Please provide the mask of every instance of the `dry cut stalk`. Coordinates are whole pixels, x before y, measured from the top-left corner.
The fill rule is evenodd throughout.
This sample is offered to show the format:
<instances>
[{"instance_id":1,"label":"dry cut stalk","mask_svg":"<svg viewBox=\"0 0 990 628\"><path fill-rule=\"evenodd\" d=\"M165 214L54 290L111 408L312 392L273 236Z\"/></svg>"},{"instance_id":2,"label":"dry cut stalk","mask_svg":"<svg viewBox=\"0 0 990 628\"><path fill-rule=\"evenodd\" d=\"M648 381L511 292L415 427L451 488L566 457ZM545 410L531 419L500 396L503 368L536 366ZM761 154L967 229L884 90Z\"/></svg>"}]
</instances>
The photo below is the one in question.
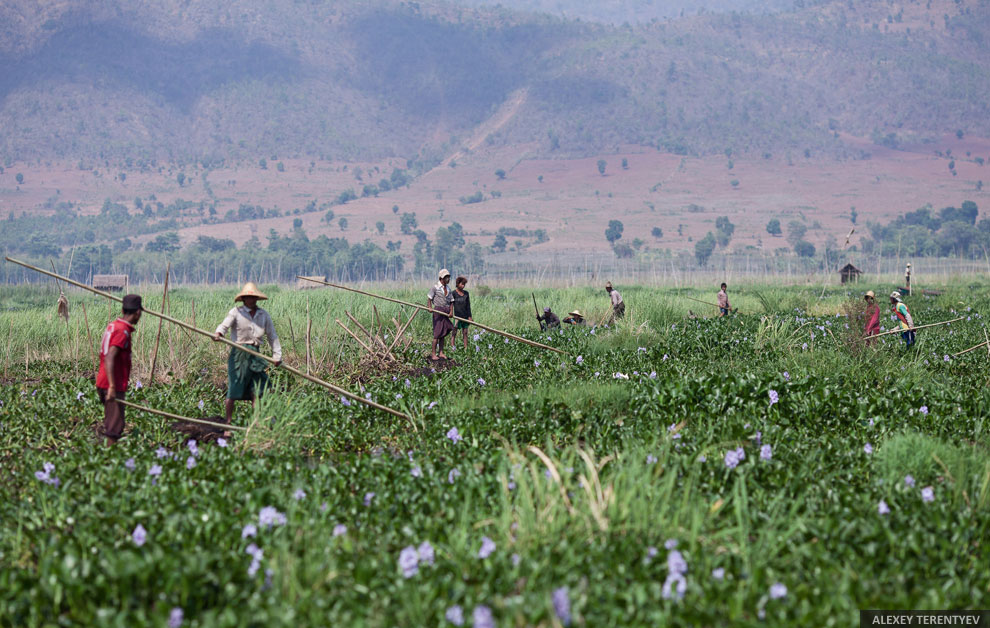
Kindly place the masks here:
<instances>
[{"instance_id":1,"label":"dry cut stalk","mask_svg":"<svg viewBox=\"0 0 990 628\"><path fill-rule=\"evenodd\" d=\"M159 319L159 322L154 346L152 354L152 361L149 379L149 384L153 383L156 368L157 358L163 323L163 319ZM162 306L162 311L164 314L167 299L168 297L168 290L170 271L170 262L168 262L164 282L164 290Z\"/></svg>"},{"instance_id":2,"label":"dry cut stalk","mask_svg":"<svg viewBox=\"0 0 990 628\"><path fill-rule=\"evenodd\" d=\"M219 423L186 417L151 408L120 399L117 399L117 403L142 411L177 420L220 428L225 430L248 431L248 427L237 426L223 423Z\"/></svg>"}]
</instances>

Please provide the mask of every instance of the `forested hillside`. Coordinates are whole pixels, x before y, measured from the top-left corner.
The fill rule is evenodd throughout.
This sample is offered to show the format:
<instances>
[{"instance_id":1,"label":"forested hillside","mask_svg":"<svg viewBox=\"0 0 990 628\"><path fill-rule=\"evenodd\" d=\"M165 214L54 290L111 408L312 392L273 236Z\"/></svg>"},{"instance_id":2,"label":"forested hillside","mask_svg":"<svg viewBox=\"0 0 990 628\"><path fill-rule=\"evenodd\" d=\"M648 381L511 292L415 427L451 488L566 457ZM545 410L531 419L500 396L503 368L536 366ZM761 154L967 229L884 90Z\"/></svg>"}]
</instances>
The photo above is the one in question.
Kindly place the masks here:
<instances>
[{"instance_id":1,"label":"forested hillside","mask_svg":"<svg viewBox=\"0 0 990 628\"><path fill-rule=\"evenodd\" d=\"M54 158L255 160L274 156L349 159L395 156L432 162L457 145L511 96L520 101L510 117L486 139L489 145L528 143L541 155L589 155L632 142L684 154L737 153L854 158L862 154L845 143L845 136L869 137L890 147L950 133L990 136L988 45L990 6L986 0L820 3L779 13L721 13L615 26L530 13L421 2L266 2L163 1L11 0L0 6L0 154L5 162Z\"/></svg>"}]
</instances>

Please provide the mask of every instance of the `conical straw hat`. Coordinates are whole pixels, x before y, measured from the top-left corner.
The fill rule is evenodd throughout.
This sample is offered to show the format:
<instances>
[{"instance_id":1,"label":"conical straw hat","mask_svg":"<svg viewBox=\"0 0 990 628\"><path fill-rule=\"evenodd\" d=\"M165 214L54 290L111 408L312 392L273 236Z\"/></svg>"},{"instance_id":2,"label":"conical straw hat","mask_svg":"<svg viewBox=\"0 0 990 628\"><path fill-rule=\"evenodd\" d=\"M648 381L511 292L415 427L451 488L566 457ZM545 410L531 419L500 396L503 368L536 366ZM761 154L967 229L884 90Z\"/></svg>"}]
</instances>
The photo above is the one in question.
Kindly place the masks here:
<instances>
[{"instance_id":1,"label":"conical straw hat","mask_svg":"<svg viewBox=\"0 0 990 628\"><path fill-rule=\"evenodd\" d=\"M261 292L253 282L247 282L237 296L235 296L235 302L242 301L244 297L255 297L259 300L266 300L268 297Z\"/></svg>"},{"instance_id":2,"label":"conical straw hat","mask_svg":"<svg viewBox=\"0 0 990 628\"><path fill-rule=\"evenodd\" d=\"M575 310L571 312L570 311L569 316L574 316L583 317L579 310Z\"/></svg>"}]
</instances>

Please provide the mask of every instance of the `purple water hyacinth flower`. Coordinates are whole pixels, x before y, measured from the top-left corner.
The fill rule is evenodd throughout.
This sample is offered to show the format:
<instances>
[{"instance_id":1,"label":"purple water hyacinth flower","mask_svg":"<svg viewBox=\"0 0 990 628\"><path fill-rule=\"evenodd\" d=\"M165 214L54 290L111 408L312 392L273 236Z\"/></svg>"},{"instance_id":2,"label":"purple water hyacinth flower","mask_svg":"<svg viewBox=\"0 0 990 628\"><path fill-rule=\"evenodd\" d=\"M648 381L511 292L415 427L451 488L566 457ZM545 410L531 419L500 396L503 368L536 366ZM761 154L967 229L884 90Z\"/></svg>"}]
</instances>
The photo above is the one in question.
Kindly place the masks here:
<instances>
[{"instance_id":1,"label":"purple water hyacinth flower","mask_svg":"<svg viewBox=\"0 0 990 628\"><path fill-rule=\"evenodd\" d=\"M157 464L153 464L149 469L148 474L151 476L160 476L162 472L162 467Z\"/></svg>"},{"instance_id":2,"label":"purple water hyacinth flower","mask_svg":"<svg viewBox=\"0 0 990 628\"><path fill-rule=\"evenodd\" d=\"M58 478L53 478L51 474L55 469L55 464L48 462L44 462L42 471L36 471L35 474L36 479L47 484L58 486L59 482Z\"/></svg>"},{"instance_id":3,"label":"purple water hyacinth flower","mask_svg":"<svg viewBox=\"0 0 990 628\"><path fill-rule=\"evenodd\" d=\"M554 590L552 594L552 602L554 609L556 615L564 626L570 625L571 621L571 616L569 595L567 586L563 586Z\"/></svg>"},{"instance_id":4,"label":"purple water hyacinth flower","mask_svg":"<svg viewBox=\"0 0 990 628\"><path fill-rule=\"evenodd\" d=\"M197 465L195 456L190 455L187 459L186 464L186 468L190 470L194 468Z\"/></svg>"},{"instance_id":5,"label":"purple water hyacinth flower","mask_svg":"<svg viewBox=\"0 0 990 628\"><path fill-rule=\"evenodd\" d=\"M321 503L320 508L320 512L323 513L328 512L326 511L330 508L329 507L328 503L324 501L324 502Z\"/></svg>"},{"instance_id":6,"label":"purple water hyacinth flower","mask_svg":"<svg viewBox=\"0 0 990 628\"><path fill-rule=\"evenodd\" d=\"M579 365L583 363L583 358L580 354L576 359L576 364L578 364Z\"/></svg>"},{"instance_id":7,"label":"purple water hyacinth flower","mask_svg":"<svg viewBox=\"0 0 990 628\"><path fill-rule=\"evenodd\" d=\"M226 448L228 443L227 440L221 437L216 440L216 444L220 447L222 448Z\"/></svg>"},{"instance_id":8,"label":"purple water hyacinth flower","mask_svg":"<svg viewBox=\"0 0 990 628\"><path fill-rule=\"evenodd\" d=\"M950 356L947 354L945 355L944 356L944 361L946 362L950 362L951 360Z\"/></svg>"},{"instance_id":9,"label":"purple water hyacinth flower","mask_svg":"<svg viewBox=\"0 0 990 628\"><path fill-rule=\"evenodd\" d=\"M462 608L458 605L454 605L446 610L445 615L446 620L456 626L462 626L464 621Z\"/></svg>"},{"instance_id":10,"label":"purple water hyacinth flower","mask_svg":"<svg viewBox=\"0 0 990 628\"><path fill-rule=\"evenodd\" d=\"M716 568L712 570L712 575L713 579L718 580L723 580L724 578L725 572L724 568Z\"/></svg>"},{"instance_id":11,"label":"purple water hyacinth flower","mask_svg":"<svg viewBox=\"0 0 990 628\"><path fill-rule=\"evenodd\" d=\"M160 459L164 458L169 457L170 453L168 450L163 447L159 447L155 453L157 458Z\"/></svg>"},{"instance_id":12,"label":"purple water hyacinth flower","mask_svg":"<svg viewBox=\"0 0 990 628\"><path fill-rule=\"evenodd\" d=\"M438 403L437 401L433 401L428 405L428 409L431 409L435 407Z\"/></svg>"},{"instance_id":13,"label":"purple water hyacinth flower","mask_svg":"<svg viewBox=\"0 0 990 628\"><path fill-rule=\"evenodd\" d=\"M766 461L772 460L772 449L770 445L766 444L761 447L760 452L760 459Z\"/></svg>"},{"instance_id":14,"label":"purple water hyacinth flower","mask_svg":"<svg viewBox=\"0 0 990 628\"><path fill-rule=\"evenodd\" d=\"M138 548L144 545L146 541L147 535L146 529L139 523L135 528L132 533L132 539L134 543Z\"/></svg>"},{"instance_id":15,"label":"purple water hyacinth flower","mask_svg":"<svg viewBox=\"0 0 990 628\"><path fill-rule=\"evenodd\" d=\"M253 537L257 536L257 527L253 524L246 524L242 530L242 539Z\"/></svg>"},{"instance_id":16,"label":"purple water hyacinth flower","mask_svg":"<svg viewBox=\"0 0 990 628\"><path fill-rule=\"evenodd\" d=\"M741 461L745 459L745 453L743 447L737 447L735 451L735 453L739 461Z\"/></svg>"},{"instance_id":17,"label":"purple water hyacinth flower","mask_svg":"<svg viewBox=\"0 0 990 628\"><path fill-rule=\"evenodd\" d=\"M762 432L759 430L757 430L754 436L754 440L755 440L757 444L760 444L762 440Z\"/></svg>"},{"instance_id":18,"label":"purple water hyacinth flower","mask_svg":"<svg viewBox=\"0 0 990 628\"><path fill-rule=\"evenodd\" d=\"M782 583L775 583L770 587L770 591L769 593L770 599L781 599L787 595L787 587Z\"/></svg>"},{"instance_id":19,"label":"purple water hyacinth flower","mask_svg":"<svg viewBox=\"0 0 990 628\"><path fill-rule=\"evenodd\" d=\"M657 457L651 454L648 454L646 458L646 463L649 464L654 464L658 461Z\"/></svg>"},{"instance_id":20,"label":"purple water hyacinth flower","mask_svg":"<svg viewBox=\"0 0 990 628\"><path fill-rule=\"evenodd\" d=\"M293 494L293 498L298 501L302 500L306 497L306 493L305 491L301 489L297 489Z\"/></svg>"},{"instance_id":21,"label":"purple water hyacinth flower","mask_svg":"<svg viewBox=\"0 0 990 628\"><path fill-rule=\"evenodd\" d=\"M664 599L682 599L686 591L686 579L680 574L670 573L667 577L662 587L661 594Z\"/></svg>"},{"instance_id":22,"label":"purple water hyacinth flower","mask_svg":"<svg viewBox=\"0 0 990 628\"><path fill-rule=\"evenodd\" d=\"M934 495L934 491L932 486L928 486L921 490L921 496L923 501L927 503L934 501L935 496Z\"/></svg>"},{"instance_id":23,"label":"purple water hyacinth flower","mask_svg":"<svg viewBox=\"0 0 990 628\"><path fill-rule=\"evenodd\" d=\"M347 407L351 406L351 403L349 399L344 396L341 396L340 399L342 404Z\"/></svg>"},{"instance_id":24,"label":"purple water hyacinth flower","mask_svg":"<svg viewBox=\"0 0 990 628\"><path fill-rule=\"evenodd\" d=\"M455 444L462 440L462 437L459 433L457 427L453 427L447 431L446 436L451 441Z\"/></svg>"},{"instance_id":25,"label":"purple water hyacinth flower","mask_svg":"<svg viewBox=\"0 0 990 628\"><path fill-rule=\"evenodd\" d=\"M655 558L658 554L659 552L657 548L653 546L649 546L647 549L647 558L650 559Z\"/></svg>"},{"instance_id":26,"label":"purple water hyacinth flower","mask_svg":"<svg viewBox=\"0 0 990 628\"><path fill-rule=\"evenodd\" d=\"M398 565L402 573L405 578L410 578L418 573L418 563L419 559L417 549L413 546L407 546L401 550L398 561Z\"/></svg>"},{"instance_id":27,"label":"purple water hyacinth flower","mask_svg":"<svg viewBox=\"0 0 990 628\"><path fill-rule=\"evenodd\" d=\"M539 367L540 366L540 362L538 360L534 360L534 365L535 367Z\"/></svg>"},{"instance_id":28,"label":"purple water hyacinth flower","mask_svg":"<svg viewBox=\"0 0 990 628\"><path fill-rule=\"evenodd\" d=\"M807 343L803 343L802 345L802 349L803 351L807 351L808 347L808 345Z\"/></svg>"},{"instance_id":29,"label":"purple water hyacinth flower","mask_svg":"<svg viewBox=\"0 0 990 628\"><path fill-rule=\"evenodd\" d=\"M651 371L649 375L649 378L652 379L656 379L657 375L656 371Z\"/></svg>"},{"instance_id":30,"label":"purple water hyacinth flower","mask_svg":"<svg viewBox=\"0 0 990 628\"><path fill-rule=\"evenodd\" d=\"M77 401L81 400L84 397L84 393L82 392L77 392Z\"/></svg>"},{"instance_id":31,"label":"purple water hyacinth flower","mask_svg":"<svg viewBox=\"0 0 990 628\"><path fill-rule=\"evenodd\" d=\"M417 478L422 477L423 474L420 466L419 465L415 465L411 470L410 472L412 476Z\"/></svg>"},{"instance_id":32,"label":"purple water hyacinth flower","mask_svg":"<svg viewBox=\"0 0 990 628\"><path fill-rule=\"evenodd\" d=\"M343 524L336 524L332 531L332 536L335 537L343 535L347 533L347 526Z\"/></svg>"},{"instance_id":33,"label":"purple water hyacinth flower","mask_svg":"<svg viewBox=\"0 0 990 628\"><path fill-rule=\"evenodd\" d=\"M287 518L285 514L281 513L275 508L271 506L267 506L262 508L259 514L259 526L269 528L275 525L286 525L287 522Z\"/></svg>"},{"instance_id":34,"label":"purple water hyacinth flower","mask_svg":"<svg viewBox=\"0 0 990 628\"><path fill-rule=\"evenodd\" d=\"M473 337L473 341L475 342L479 342L481 337L480 334L474 334Z\"/></svg>"},{"instance_id":35,"label":"purple water hyacinth flower","mask_svg":"<svg viewBox=\"0 0 990 628\"><path fill-rule=\"evenodd\" d=\"M914 487L915 485L915 481L913 477L909 473L907 476L906 474L904 481L906 486L910 487Z\"/></svg>"},{"instance_id":36,"label":"purple water hyacinth flower","mask_svg":"<svg viewBox=\"0 0 990 628\"><path fill-rule=\"evenodd\" d=\"M770 405L776 404L779 400L779 396L776 390L770 390L769 393Z\"/></svg>"},{"instance_id":37,"label":"purple water hyacinth flower","mask_svg":"<svg viewBox=\"0 0 990 628\"><path fill-rule=\"evenodd\" d=\"M687 571L687 564L681 553L675 549L669 551L667 559L668 571L672 574L684 575Z\"/></svg>"},{"instance_id":38,"label":"purple water hyacinth flower","mask_svg":"<svg viewBox=\"0 0 990 628\"><path fill-rule=\"evenodd\" d=\"M418 557L419 562L430 566L434 566L435 556L435 552L433 546L427 541L423 541L417 549Z\"/></svg>"},{"instance_id":39,"label":"purple water hyacinth flower","mask_svg":"<svg viewBox=\"0 0 990 628\"><path fill-rule=\"evenodd\" d=\"M518 567L521 561L521 557L519 554L515 553L511 555L511 561L514 567Z\"/></svg>"},{"instance_id":40,"label":"purple water hyacinth flower","mask_svg":"<svg viewBox=\"0 0 990 628\"><path fill-rule=\"evenodd\" d=\"M868 442L864 445L864 452L868 455L872 454L873 450L873 449L872 445Z\"/></svg>"},{"instance_id":41,"label":"purple water hyacinth flower","mask_svg":"<svg viewBox=\"0 0 990 628\"><path fill-rule=\"evenodd\" d=\"M180 628L183 622L184 617L184 613L182 607L175 607L171 609L168 624L168 628Z\"/></svg>"},{"instance_id":42,"label":"purple water hyacinth flower","mask_svg":"<svg viewBox=\"0 0 990 628\"><path fill-rule=\"evenodd\" d=\"M702 454L703 455L699 455L697 459L698 462L703 463L707 461L707 457L706 456Z\"/></svg>"},{"instance_id":43,"label":"purple water hyacinth flower","mask_svg":"<svg viewBox=\"0 0 990 628\"><path fill-rule=\"evenodd\" d=\"M397 401L403 398L403 396L401 393L397 393L395 397Z\"/></svg>"},{"instance_id":44,"label":"purple water hyacinth flower","mask_svg":"<svg viewBox=\"0 0 990 628\"><path fill-rule=\"evenodd\" d=\"M473 613L473 628L495 628L495 623L492 611L488 606L482 605L475 606Z\"/></svg>"},{"instance_id":45,"label":"purple water hyacinth flower","mask_svg":"<svg viewBox=\"0 0 990 628\"><path fill-rule=\"evenodd\" d=\"M135 384L135 389L141 389L144 387L142 382L139 380L137 380Z\"/></svg>"},{"instance_id":46,"label":"purple water hyacinth flower","mask_svg":"<svg viewBox=\"0 0 990 628\"><path fill-rule=\"evenodd\" d=\"M881 515L885 515L889 514L890 510L888 506L885 501L881 499L878 505L878 513Z\"/></svg>"},{"instance_id":47,"label":"purple water hyacinth flower","mask_svg":"<svg viewBox=\"0 0 990 628\"><path fill-rule=\"evenodd\" d=\"M664 545L665 549L669 550L673 550L677 547L678 543L679 542L675 539L669 539L665 541Z\"/></svg>"},{"instance_id":48,"label":"purple water hyacinth flower","mask_svg":"<svg viewBox=\"0 0 990 628\"><path fill-rule=\"evenodd\" d=\"M364 494L363 502L365 507L370 507L372 501L376 494L375 492L368 492Z\"/></svg>"},{"instance_id":49,"label":"purple water hyacinth flower","mask_svg":"<svg viewBox=\"0 0 990 628\"><path fill-rule=\"evenodd\" d=\"M491 555L496 549L496 543L486 536L483 536L481 546L478 553L478 558L484 559Z\"/></svg>"},{"instance_id":50,"label":"purple water hyacinth flower","mask_svg":"<svg viewBox=\"0 0 990 628\"><path fill-rule=\"evenodd\" d=\"M133 457L128 459L127 460L124 465L127 470L131 471L135 470L136 466L136 462L134 458Z\"/></svg>"},{"instance_id":51,"label":"purple water hyacinth flower","mask_svg":"<svg viewBox=\"0 0 990 628\"><path fill-rule=\"evenodd\" d=\"M410 388L411 386L411 382L408 378L404 380L404 385L406 388Z\"/></svg>"},{"instance_id":52,"label":"purple water hyacinth flower","mask_svg":"<svg viewBox=\"0 0 990 628\"><path fill-rule=\"evenodd\" d=\"M739 459L737 453L733 450L729 450L731 451L726 452L724 459L724 463L727 468L732 469L736 467L739 463Z\"/></svg>"},{"instance_id":53,"label":"purple water hyacinth flower","mask_svg":"<svg viewBox=\"0 0 990 628\"><path fill-rule=\"evenodd\" d=\"M205 404L203 400L200 400L197 405L198 409L201 411L203 411Z\"/></svg>"},{"instance_id":54,"label":"purple water hyacinth flower","mask_svg":"<svg viewBox=\"0 0 990 628\"><path fill-rule=\"evenodd\" d=\"M783 375L783 376L786 382L790 380L790 376L789 372L785 371L784 370Z\"/></svg>"},{"instance_id":55,"label":"purple water hyacinth flower","mask_svg":"<svg viewBox=\"0 0 990 628\"><path fill-rule=\"evenodd\" d=\"M458 468L454 468L449 471L448 476L448 483L453 484L456 478L461 477L461 473Z\"/></svg>"},{"instance_id":56,"label":"purple water hyacinth flower","mask_svg":"<svg viewBox=\"0 0 990 628\"><path fill-rule=\"evenodd\" d=\"M485 386L486 383L484 379L482 378L478 378L477 380L477 384L480 386Z\"/></svg>"},{"instance_id":57,"label":"purple water hyacinth flower","mask_svg":"<svg viewBox=\"0 0 990 628\"><path fill-rule=\"evenodd\" d=\"M365 393L365 399L370 400L372 399L372 395L370 392L366 392L368 393Z\"/></svg>"},{"instance_id":58,"label":"purple water hyacinth flower","mask_svg":"<svg viewBox=\"0 0 990 628\"><path fill-rule=\"evenodd\" d=\"M263 550L258 547L255 543L250 543L245 550L246 553L251 556L257 560L261 560L263 557Z\"/></svg>"},{"instance_id":59,"label":"purple water hyacinth flower","mask_svg":"<svg viewBox=\"0 0 990 628\"><path fill-rule=\"evenodd\" d=\"M928 415L929 411L928 406L924 405L919 408L919 412L924 415Z\"/></svg>"}]
</instances>

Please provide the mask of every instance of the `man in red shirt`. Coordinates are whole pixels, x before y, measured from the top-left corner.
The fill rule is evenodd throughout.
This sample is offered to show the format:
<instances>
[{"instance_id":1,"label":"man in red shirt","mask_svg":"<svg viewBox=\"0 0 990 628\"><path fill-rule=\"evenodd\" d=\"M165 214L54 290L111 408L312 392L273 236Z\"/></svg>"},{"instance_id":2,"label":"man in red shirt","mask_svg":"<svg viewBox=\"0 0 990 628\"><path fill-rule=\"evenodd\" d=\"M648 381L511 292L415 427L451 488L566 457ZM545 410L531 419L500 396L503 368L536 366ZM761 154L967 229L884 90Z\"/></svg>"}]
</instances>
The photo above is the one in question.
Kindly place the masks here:
<instances>
[{"instance_id":1,"label":"man in red shirt","mask_svg":"<svg viewBox=\"0 0 990 628\"><path fill-rule=\"evenodd\" d=\"M125 398L131 367L131 336L142 314L141 296L131 294L123 298L122 316L108 325L101 340L99 363L96 385L99 398L104 405L104 421L103 430L107 440L107 445L114 445L121 436L124 426L124 408L115 401Z\"/></svg>"}]
</instances>

